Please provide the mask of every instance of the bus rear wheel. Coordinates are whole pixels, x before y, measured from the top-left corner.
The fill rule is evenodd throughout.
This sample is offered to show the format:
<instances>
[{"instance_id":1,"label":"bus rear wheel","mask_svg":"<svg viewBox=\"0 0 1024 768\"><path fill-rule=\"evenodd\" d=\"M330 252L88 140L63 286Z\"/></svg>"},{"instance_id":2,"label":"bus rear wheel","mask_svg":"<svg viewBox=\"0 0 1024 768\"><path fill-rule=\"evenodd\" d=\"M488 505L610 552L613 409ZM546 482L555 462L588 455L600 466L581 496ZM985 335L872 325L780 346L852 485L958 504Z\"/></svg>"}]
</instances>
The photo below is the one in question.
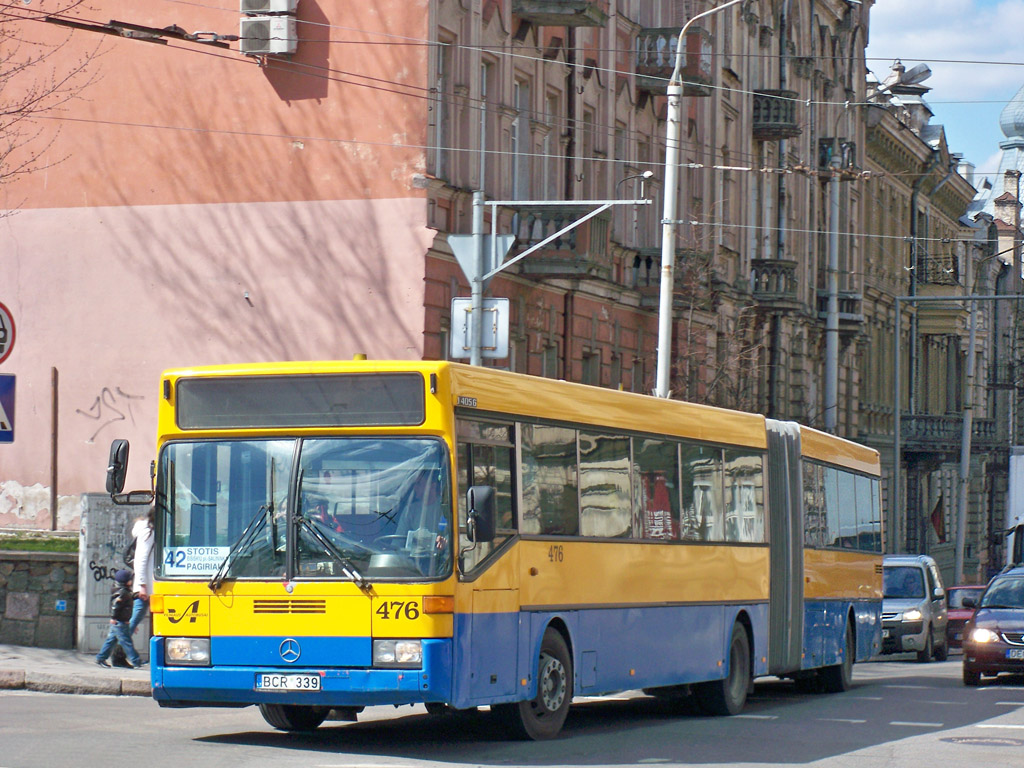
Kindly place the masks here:
<instances>
[{"instance_id":1,"label":"bus rear wheel","mask_svg":"<svg viewBox=\"0 0 1024 768\"><path fill-rule=\"evenodd\" d=\"M566 718L573 695L573 673L571 657L564 639L556 629L548 628L543 636L537 667L537 692L533 699L516 703L496 705L492 708L515 738L541 740L553 739L560 731Z\"/></svg>"},{"instance_id":2,"label":"bus rear wheel","mask_svg":"<svg viewBox=\"0 0 1024 768\"><path fill-rule=\"evenodd\" d=\"M295 705L272 704L260 703L259 708L262 715L268 724L279 730L288 731L313 731L325 720L330 711L329 707L322 707Z\"/></svg>"},{"instance_id":3,"label":"bus rear wheel","mask_svg":"<svg viewBox=\"0 0 1024 768\"><path fill-rule=\"evenodd\" d=\"M741 624L737 623L733 626L728 655L728 667L725 679L701 683L695 686L695 693L699 704L704 711L713 715L736 715L744 708L751 679L750 642L746 631Z\"/></svg>"},{"instance_id":4,"label":"bus rear wheel","mask_svg":"<svg viewBox=\"0 0 1024 768\"><path fill-rule=\"evenodd\" d=\"M855 656L855 641L852 626L847 622L845 637L843 656L839 664L829 666L822 669L821 674L824 690L829 693L845 692L852 686L853 668Z\"/></svg>"}]
</instances>

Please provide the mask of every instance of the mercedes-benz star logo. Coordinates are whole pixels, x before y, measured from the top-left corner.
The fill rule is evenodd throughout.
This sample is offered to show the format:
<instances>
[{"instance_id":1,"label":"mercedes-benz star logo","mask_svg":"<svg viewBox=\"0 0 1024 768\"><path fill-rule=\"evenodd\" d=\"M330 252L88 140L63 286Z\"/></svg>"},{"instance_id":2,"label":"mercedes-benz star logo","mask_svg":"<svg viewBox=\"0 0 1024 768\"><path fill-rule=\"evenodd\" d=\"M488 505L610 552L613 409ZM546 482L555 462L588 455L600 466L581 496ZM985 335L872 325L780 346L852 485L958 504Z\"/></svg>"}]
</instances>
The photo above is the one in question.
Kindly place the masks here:
<instances>
[{"instance_id":1,"label":"mercedes-benz star logo","mask_svg":"<svg viewBox=\"0 0 1024 768\"><path fill-rule=\"evenodd\" d=\"M282 659L288 663L293 663L298 660L301 654L301 649L297 640L289 638L282 641L279 647L279 653Z\"/></svg>"}]
</instances>

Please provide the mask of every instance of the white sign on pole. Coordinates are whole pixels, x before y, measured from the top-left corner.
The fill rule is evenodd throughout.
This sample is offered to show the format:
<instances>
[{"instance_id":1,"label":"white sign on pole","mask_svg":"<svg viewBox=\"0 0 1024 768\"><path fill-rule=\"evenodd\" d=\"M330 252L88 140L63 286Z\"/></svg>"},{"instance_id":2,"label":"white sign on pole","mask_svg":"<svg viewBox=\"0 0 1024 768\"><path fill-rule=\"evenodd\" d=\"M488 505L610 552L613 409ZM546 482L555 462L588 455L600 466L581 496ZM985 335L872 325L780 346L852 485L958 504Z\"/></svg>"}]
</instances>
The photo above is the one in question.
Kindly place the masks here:
<instances>
[{"instance_id":1,"label":"white sign on pole","mask_svg":"<svg viewBox=\"0 0 1024 768\"><path fill-rule=\"evenodd\" d=\"M480 347L482 357L498 359L509 357L509 330L510 304L508 298L484 298L482 310L484 314L483 331ZM472 298L453 298L451 313L451 334L450 357L454 359L467 358L471 357L472 327L471 321L472 311Z\"/></svg>"}]
</instances>

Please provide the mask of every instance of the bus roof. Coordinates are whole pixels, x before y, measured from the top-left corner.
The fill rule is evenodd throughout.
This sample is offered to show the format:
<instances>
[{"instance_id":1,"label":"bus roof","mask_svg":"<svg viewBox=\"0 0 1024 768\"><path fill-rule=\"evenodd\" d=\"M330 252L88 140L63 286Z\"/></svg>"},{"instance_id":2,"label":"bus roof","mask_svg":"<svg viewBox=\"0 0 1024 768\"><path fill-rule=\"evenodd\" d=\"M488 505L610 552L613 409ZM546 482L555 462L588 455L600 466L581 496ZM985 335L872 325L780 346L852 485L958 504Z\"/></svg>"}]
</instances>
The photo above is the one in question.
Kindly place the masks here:
<instances>
[{"instance_id":1,"label":"bus roof","mask_svg":"<svg viewBox=\"0 0 1024 768\"><path fill-rule=\"evenodd\" d=\"M803 456L876 476L880 475L879 454L876 450L831 434L825 433L810 427L801 426L801 451Z\"/></svg>"},{"instance_id":2,"label":"bus roof","mask_svg":"<svg viewBox=\"0 0 1024 768\"><path fill-rule=\"evenodd\" d=\"M381 372L419 372L426 376L437 374L440 380L439 393L450 387L451 405L475 409L481 412L526 416L539 419L587 424L644 433L668 435L762 449L766 447L765 423L762 415L742 412L639 394L445 361L356 360L352 361L317 361L222 365L174 369L163 372L165 379L224 376L267 376Z\"/></svg>"}]
</instances>

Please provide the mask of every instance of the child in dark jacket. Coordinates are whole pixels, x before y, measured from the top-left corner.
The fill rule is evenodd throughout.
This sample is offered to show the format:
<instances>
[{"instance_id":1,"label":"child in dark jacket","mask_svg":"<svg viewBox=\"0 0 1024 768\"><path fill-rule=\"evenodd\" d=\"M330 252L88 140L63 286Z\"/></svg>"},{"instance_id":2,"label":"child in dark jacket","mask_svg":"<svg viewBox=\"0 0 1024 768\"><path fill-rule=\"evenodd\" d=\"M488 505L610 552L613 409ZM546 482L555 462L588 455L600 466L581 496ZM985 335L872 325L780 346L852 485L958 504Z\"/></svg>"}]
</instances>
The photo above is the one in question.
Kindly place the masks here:
<instances>
[{"instance_id":1,"label":"child in dark jacket","mask_svg":"<svg viewBox=\"0 0 1024 768\"><path fill-rule=\"evenodd\" d=\"M112 590L110 629L107 637L95 660L99 666L109 667L107 660L111 653L115 644L120 644L133 669L142 667L142 659L134 647L128 628L128 623L132 614L134 599L132 591L132 572L124 569L115 572Z\"/></svg>"}]
</instances>

